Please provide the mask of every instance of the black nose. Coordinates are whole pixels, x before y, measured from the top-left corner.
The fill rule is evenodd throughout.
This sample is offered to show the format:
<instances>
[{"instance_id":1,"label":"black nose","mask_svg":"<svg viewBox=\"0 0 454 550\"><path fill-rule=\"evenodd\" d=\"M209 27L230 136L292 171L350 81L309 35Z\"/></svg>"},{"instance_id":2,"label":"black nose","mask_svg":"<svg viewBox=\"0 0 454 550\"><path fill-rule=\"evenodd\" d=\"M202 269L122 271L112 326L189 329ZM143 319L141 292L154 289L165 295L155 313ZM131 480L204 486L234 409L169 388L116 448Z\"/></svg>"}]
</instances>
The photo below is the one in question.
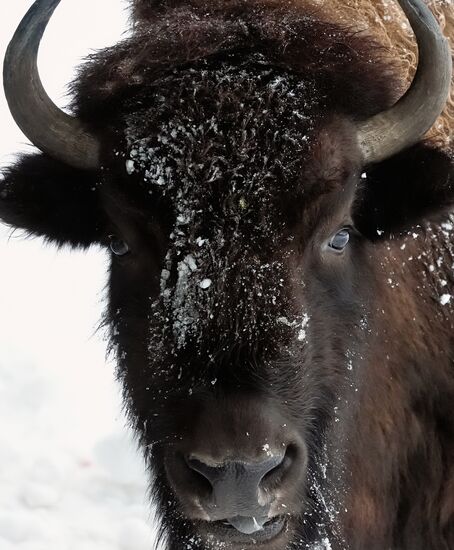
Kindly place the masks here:
<instances>
[{"instance_id":1,"label":"black nose","mask_svg":"<svg viewBox=\"0 0 454 550\"><path fill-rule=\"evenodd\" d=\"M213 466L205 463L200 460L193 458L187 460L188 467L200 474L209 481L213 492L212 496L216 509L216 513L227 518L239 515L254 516L266 516L270 506L260 504L260 498L259 489L266 476L281 466L284 460L284 455L273 455L262 461L254 462L247 462L233 461L217 466Z\"/></svg>"},{"instance_id":2,"label":"black nose","mask_svg":"<svg viewBox=\"0 0 454 550\"><path fill-rule=\"evenodd\" d=\"M236 488L238 485L251 487L253 490L257 490L263 478L271 471L276 468L284 461L284 455L276 455L278 456L267 457L264 461L248 463L236 461L217 466L211 466L197 459L187 459L188 467L203 475L209 481L213 488L220 484L225 485L234 485Z\"/></svg>"}]
</instances>

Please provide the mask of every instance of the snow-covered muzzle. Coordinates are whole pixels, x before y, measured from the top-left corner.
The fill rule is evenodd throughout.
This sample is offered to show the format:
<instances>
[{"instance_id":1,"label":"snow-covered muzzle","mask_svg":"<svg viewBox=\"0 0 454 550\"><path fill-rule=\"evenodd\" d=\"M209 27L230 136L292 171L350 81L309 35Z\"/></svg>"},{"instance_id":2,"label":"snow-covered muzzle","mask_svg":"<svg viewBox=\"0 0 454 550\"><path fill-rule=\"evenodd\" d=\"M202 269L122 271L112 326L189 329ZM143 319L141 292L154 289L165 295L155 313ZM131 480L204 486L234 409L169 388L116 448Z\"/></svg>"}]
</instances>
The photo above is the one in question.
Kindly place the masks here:
<instances>
[{"instance_id":1,"label":"snow-covered muzzle","mask_svg":"<svg viewBox=\"0 0 454 550\"><path fill-rule=\"evenodd\" d=\"M289 541L310 541L313 528L322 525L335 506L323 491L328 470L325 432L335 414L341 414L337 400L351 378L359 344L348 340L364 313L354 300L353 289L360 292L360 273L340 266L341 259L323 260L326 244L348 215L355 188L354 161L344 159L345 128L339 125L338 152L322 151L324 136L313 113L319 99L312 84L265 65L259 55L247 61L180 70L157 82L155 98L133 113L124 120L127 153L116 151L114 166L103 191L113 234L127 244L126 253L112 259L108 322L112 328L112 344L117 354L128 411L155 479L153 487L166 528L184 548L240 547L253 542L267 549L282 549ZM315 166L306 167L308 158L314 158ZM342 261L349 263L350 251Z\"/></svg>"}]
</instances>

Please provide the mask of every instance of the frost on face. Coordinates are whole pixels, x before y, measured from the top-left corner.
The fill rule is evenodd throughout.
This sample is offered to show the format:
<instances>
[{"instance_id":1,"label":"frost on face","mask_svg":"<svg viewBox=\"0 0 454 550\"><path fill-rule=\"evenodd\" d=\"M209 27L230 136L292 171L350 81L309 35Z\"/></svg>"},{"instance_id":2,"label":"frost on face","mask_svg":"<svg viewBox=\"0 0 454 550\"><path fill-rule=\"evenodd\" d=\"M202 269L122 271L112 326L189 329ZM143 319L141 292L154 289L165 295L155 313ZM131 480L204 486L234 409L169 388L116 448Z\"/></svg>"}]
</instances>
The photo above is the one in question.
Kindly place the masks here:
<instances>
[{"instance_id":1,"label":"frost on face","mask_svg":"<svg viewBox=\"0 0 454 550\"><path fill-rule=\"evenodd\" d=\"M306 333L309 321L309 317L307 313L305 313L301 322L300 327L298 334L298 340L301 341L306 341Z\"/></svg>"},{"instance_id":2,"label":"frost on face","mask_svg":"<svg viewBox=\"0 0 454 550\"><path fill-rule=\"evenodd\" d=\"M454 215L450 214L446 220L439 224L427 224L424 245L418 257L424 267L422 275L425 281L423 286L424 292L429 292L432 298L436 300L441 307L439 312L442 314L448 313L450 309L454 304L453 295L448 291L454 284L454 248L453 241Z\"/></svg>"},{"instance_id":3,"label":"frost on face","mask_svg":"<svg viewBox=\"0 0 454 550\"><path fill-rule=\"evenodd\" d=\"M182 348L189 342L202 341L211 322L228 335L234 333L238 339L251 337L258 324L276 324L277 319L286 315L282 297L286 278L282 256L284 217L278 208L282 195L294 190L313 122L309 113L317 105L312 84L269 67L259 55L237 65L226 63L210 67L205 61L200 68L174 71L157 83L157 93L151 104L128 116L126 131L128 154L125 171L141 181L149 193L170 202L173 218L170 242L161 275L161 294L158 306L177 347ZM298 339L304 340L308 317L298 321ZM228 311L231 303L238 304L234 311Z\"/></svg>"},{"instance_id":4,"label":"frost on face","mask_svg":"<svg viewBox=\"0 0 454 550\"><path fill-rule=\"evenodd\" d=\"M324 537L322 540L314 544L311 548L311 550L332 550L332 547L328 537Z\"/></svg>"}]
</instances>

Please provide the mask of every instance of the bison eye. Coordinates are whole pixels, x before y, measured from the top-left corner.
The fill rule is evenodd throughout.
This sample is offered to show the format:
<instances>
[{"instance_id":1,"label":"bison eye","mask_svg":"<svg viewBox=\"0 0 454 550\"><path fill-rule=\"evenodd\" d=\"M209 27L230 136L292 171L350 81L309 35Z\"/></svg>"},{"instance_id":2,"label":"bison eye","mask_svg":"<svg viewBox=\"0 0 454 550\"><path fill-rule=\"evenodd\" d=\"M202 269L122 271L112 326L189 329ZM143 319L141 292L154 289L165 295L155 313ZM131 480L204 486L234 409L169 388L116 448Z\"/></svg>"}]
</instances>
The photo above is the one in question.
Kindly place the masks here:
<instances>
[{"instance_id":1,"label":"bison eye","mask_svg":"<svg viewBox=\"0 0 454 550\"><path fill-rule=\"evenodd\" d=\"M117 256L123 256L127 254L130 250L128 244L124 241L120 239L113 235L112 235L108 238L110 238L110 248L113 253Z\"/></svg>"},{"instance_id":2,"label":"bison eye","mask_svg":"<svg viewBox=\"0 0 454 550\"><path fill-rule=\"evenodd\" d=\"M340 252L344 250L348 243L350 238L350 234L348 228L343 228L334 235L330 240L328 244L330 248L335 251Z\"/></svg>"}]
</instances>

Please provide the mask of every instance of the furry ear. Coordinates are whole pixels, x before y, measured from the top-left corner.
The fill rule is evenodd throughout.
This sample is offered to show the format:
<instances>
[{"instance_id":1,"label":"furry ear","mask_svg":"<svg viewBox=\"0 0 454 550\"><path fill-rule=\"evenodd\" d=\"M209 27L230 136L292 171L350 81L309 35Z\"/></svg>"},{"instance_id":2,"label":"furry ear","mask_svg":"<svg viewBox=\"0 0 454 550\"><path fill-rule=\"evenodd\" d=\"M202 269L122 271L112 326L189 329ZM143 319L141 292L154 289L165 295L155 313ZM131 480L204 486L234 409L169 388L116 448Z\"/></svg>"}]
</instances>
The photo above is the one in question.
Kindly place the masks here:
<instances>
[{"instance_id":1,"label":"furry ear","mask_svg":"<svg viewBox=\"0 0 454 550\"><path fill-rule=\"evenodd\" d=\"M354 219L356 227L367 237L374 240L402 233L423 221L435 221L454 207L454 160L446 153L421 143L379 164L368 171L357 198L354 209Z\"/></svg>"},{"instance_id":2,"label":"furry ear","mask_svg":"<svg viewBox=\"0 0 454 550\"><path fill-rule=\"evenodd\" d=\"M17 163L3 171L4 179L0 181L0 220L11 226L24 229L31 234L42 236L58 245L69 244L76 247L86 247L102 238L104 224L104 216L100 207L96 173L86 172L72 168L43 154L24 155Z\"/></svg>"}]
</instances>

